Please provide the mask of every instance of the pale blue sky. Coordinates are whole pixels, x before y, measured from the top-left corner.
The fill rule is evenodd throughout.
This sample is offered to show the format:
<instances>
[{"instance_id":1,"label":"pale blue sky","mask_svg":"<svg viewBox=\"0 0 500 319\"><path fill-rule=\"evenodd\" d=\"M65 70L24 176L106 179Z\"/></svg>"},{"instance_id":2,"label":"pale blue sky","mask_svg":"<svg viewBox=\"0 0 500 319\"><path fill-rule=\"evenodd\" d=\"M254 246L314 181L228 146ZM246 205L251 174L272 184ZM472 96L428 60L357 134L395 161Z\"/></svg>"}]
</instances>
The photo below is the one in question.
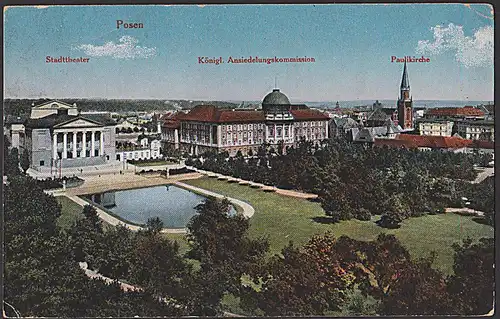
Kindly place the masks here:
<instances>
[{"instance_id":1,"label":"pale blue sky","mask_svg":"<svg viewBox=\"0 0 500 319\"><path fill-rule=\"evenodd\" d=\"M280 89L294 101L397 99L403 64L390 62L390 56L425 56L431 58L431 63L409 63L408 68L413 99L493 100L492 8L488 5L433 5L258 5L170 6L51 6L46 8L10 7L4 14L4 91L5 97L87 97L232 100L259 100L273 88L276 75ZM306 56L315 58L315 63L239 64L198 64L198 56L219 57L287 57ZM90 57L89 63L65 64L44 63L47 55L53 56ZM143 29L116 29L117 19L145 24Z\"/></svg>"}]
</instances>

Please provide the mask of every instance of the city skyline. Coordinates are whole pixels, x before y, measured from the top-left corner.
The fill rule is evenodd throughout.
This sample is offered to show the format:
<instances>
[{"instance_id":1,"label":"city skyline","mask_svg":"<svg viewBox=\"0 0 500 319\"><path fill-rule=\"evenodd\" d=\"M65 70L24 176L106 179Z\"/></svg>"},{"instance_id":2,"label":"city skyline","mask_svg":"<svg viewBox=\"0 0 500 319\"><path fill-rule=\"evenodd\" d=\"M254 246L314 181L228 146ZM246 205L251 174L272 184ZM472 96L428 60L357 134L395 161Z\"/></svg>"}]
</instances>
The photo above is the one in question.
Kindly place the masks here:
<instances>
[{"instance_id":1,"label":"city skyline","mask_svg":"<svg viewBox=\"0 0 500 319\"><path fill-rule=\"evenodd\" d=\"M403 63L391 62L391 57L426 57L431 61L407 63L413 100L456 100L493 101L493 18L490 5L433 5L256 5L158 6L77 6L9 7L4 12L5 27L4 32L4 98L71 98L224 100L245 101L259 100L277 84L293 101L316 101L395 100L398 96ZM315 58L313 63L226 63L229 58ZM46 56L54 57L89 58L86 63L47 63ZM226 64L200 63L199 57L222 58ZM142 24L142 28L124 28L118 21Z\"/></svg>"}]
</instances>

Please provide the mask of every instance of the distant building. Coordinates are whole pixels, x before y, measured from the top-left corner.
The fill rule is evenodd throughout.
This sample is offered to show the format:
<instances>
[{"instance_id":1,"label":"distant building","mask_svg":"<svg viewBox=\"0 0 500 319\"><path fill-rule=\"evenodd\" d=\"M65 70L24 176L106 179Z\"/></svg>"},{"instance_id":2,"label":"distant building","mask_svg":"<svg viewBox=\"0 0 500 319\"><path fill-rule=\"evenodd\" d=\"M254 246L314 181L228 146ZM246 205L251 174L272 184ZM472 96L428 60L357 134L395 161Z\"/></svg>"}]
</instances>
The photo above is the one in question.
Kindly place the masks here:
<instances>
[{"instance_id":1,"label":"distant building","mask_svg":"<svg viewBox=\"0 0 500 319\"><path fill-rule=\"evenodd\" d=\"M28 116L17 116L7 115L4 121L4 134L10 144L10 148L19 148L24 147L25 135L25 128L24 124ZM21 153L24 150L20 150Z\"/></svg>"},{"instance_id":2,"label":"distant building","mask_svg":"<svg viewBox=\"0 0 500 319\"><path fill-rule=\"evenodd\" d=\"M476 106L476 108L483 111L487 117L492 118L494 118L494 114L495 106L494 104L488 104L486 105L483 104Z\"/></svg>"},{"instance_id":3,"label":"distant building","mask_svg":"<svg viewBox=\"0 0 500 319\"><path fill-rule=\"evenodd\" d=\"M436 108L428 109L423 118L430 119L446 119L450 120L471 119L485 119L485 112L472 106L466 106L462 108L458 107L448 107Z\"/></svg>"},{"instance_id":4,"label":"distant building","mask_svg":"<svg viewBox=\"0 0 500 319\"><path fill-rule=\"evenodd\" d=\"M377 108L377 109L370 113L367 117L366 122L366 126L369 127L373 127L384 126L387 122L388 120L393 122L396 125L398 125L398 114L397 109L393 108Z\"/></svg>"},{"instance_id":5,"label":"distant building","mask_svg":"<svg viewBox=\"0 0 500 319\"><path fill-rule=\"evenodd\" d=\"M420 119L416 123L417 129L420 135L443 136L451 136L454 123L453 121L445 120Z\"/></svg>"},{"instance_id":6,"label":"distant building","mask_svg":"<svg viewBox=\"0 0 500 319\"><path fill-rule=\"evenodd\" d=\"M374 110L379 109L383 107L383 104L378 101L380 100L375 100L377 101L373 103L372 108Z\"/></svg>"},{"instance_id":7,"label":"distant building","mask_svg":"<svg viewBox=\"0 0 500 319\"><path fill-rule=\"evenodd\" d=\"M164 142L191 154L200 154L207 151L215 151L219 152L226 151L233 156L239 151L245 154L251 151L255 154L263 143L268 143L276 149L281 145L285 147L293 145L302 139L316 143L328 138L328 126L329 116L320 111L312 109L303 104L291 104L287 96L279 91L279 89L274 89L271 93L267 94L262 101L262 109L223 109L210 105L198 105L187 113L179 113L174 117L164 120L162 127L162 134Z\"/></svg>"},{"instance_id":8,"label":"distant building","mask_svg":"<svg viewBox=\"0 0 500 319\"><path fill-rule=\"evenodd\" d=\"M361 125L353 119L348 117L333 117L329 122L329 132L330 137L345 137L348 133L350 129L355 128L357 128Z\"/></svg>"},{"instance_id":9,"label":"distant building","mask_svg":"<svg viewBox=\"0 0 500 319\"><path fill-rule=\"evenodd\" d=\"M403 71L402 80L400 88L400 96L397 102L397 107L398 125L400 125L403 130L409 130L413 129L413 105L412 98L410 94L410 86L406 63L405 61Z\"/></svg>"},{"instance_id":10,"label":"distant building","mask_svg":"<svg viewBox=\"0 0 500 319\"><path fill-rule=\"evenodd\" d=\"M354 128L350 129L350 136L348 135L349 140L356 142L373 143L377 138L381 138L390 139L395 138L397 134L403 131L401 127L395 125L392 121L388 120L384 126L370 127Z\"/></svg>"},{"instance_id":11,"label":"distant building","mask_svg":"<svg viewBox=\"0 0 500 319\"><path fill-rule=\"evenodd\" d=\"M481 141L468 139L464 139L460 137L453 136L449 137L443 136L426 136L410 134L397 134L394 139L383 139L377 138L373 145L376 147L381 147L385 146L390 147L414 149L426 150L437 149L446 151L461 152L472 152L477 151L481 153L489 153L493 154L494 150L494 143L487 141Z\"/></svg>"},{"instance_id":12,"label":"distant building","mask_svg":"<svg viewBox=\"0 0 500 319\"><path fill-rule=\"evenodd\" d=\"M455 122L453 130L455 132L464 138L468 139L479 140L494 141L494 120L460 120Z\"/></svg>"},{"instance_id":13,"label":"distant building","mask_svg":"<svg viewBox=\"0 0 500 319\"><path fill-rule=\"evenodd\" d=\"M161 141L156 139L151 140L148 138L144 138L140 140L139 145L134 145L127 147L124 146L117 148L116 155L116 161L136 160L140 160L159 159L163 157L161 154Z\"/></svg>"}]
</instances>

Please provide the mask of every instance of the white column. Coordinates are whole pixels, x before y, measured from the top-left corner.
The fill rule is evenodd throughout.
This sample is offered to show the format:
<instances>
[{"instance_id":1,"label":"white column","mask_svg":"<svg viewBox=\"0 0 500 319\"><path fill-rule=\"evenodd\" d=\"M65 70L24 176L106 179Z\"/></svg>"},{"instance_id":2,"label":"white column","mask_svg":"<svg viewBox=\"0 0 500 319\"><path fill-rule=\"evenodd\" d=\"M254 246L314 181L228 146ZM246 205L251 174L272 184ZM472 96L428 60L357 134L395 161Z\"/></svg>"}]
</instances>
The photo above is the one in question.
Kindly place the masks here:
<instances>
[{"instance_id":1,"label":"white column","mask_svg":"<svg viewBox=\"0 0 500 319\"><path fill-rule=\"evenodd\" d=\"M86 132L85 130L82 134L82 148L81 157L86 157Z\"/></svg>"},{"instance_id":2,"label":"white column","mask_svg":"<svg viewBox=\"0 0 500 319\"><path fill-rule=\"evenodd\" d=\"M179 148L179 134L178 129L175 129L174 132L174 148L177 149Z\"/></svg>"},{"instance_id":3,"label":"white column","mask_svg":"<svg viewBox=\"0 0 500 319\"><path fill-rule=\"evenodd\" d=\"M76 158L77 156L77 132L75 131L72 132L73 136L73 143L72 154L73 158Z\"/></svg>"},{"instance_id":4,"label":"white column","mask_svg":"<svg viewBox=\"0 0 500 319\"><path fill-rule=\"evenodd\" d=\"M59 133L53 132L53 160L57 159L57 134Z\"/></svg>"},{"instance_id":5,"label":"white column","mask_svg":"<svg viewBox=\"0 0 500 319\"><path fill-rule=\"evenodd\" d=\"M217 125L217 146L220 147L221 147L222 143L222 127L221 125ZM227 140L227 136L226 134L226 138Z\"/></svg>"},{"instance_id":6,"label":"white column","mask_svg":"<svg viewBox=\"0 0 500 319\"><path fill-rule=\"evenodd\" d=\"M274 141L276 144L276 140L277 136L276 133L277 129L276 131L277 127L275 123L274 128L274 133L273 131L274 135Z\"/></svg>"},{"instance_id":7,"label":"white column","mask_svg":"<svg viewBox=\"0 0 500 319\"><path fill-rule=\"evenodd\" d=\"M67 158L67 132L64 132L63 135L63 154L62 158Z\"/></svg>"},{"instance_id":8,"label":"white column","mask_svg":"<svg viewBox=\"0 0 500 319\"><path fill-rule=\"evenodd\" d=\"M282 128L282 139L285 140L285 130L286 124L284 124Z\"/></svg>"},{"instance_id":9,"label":"white column","mask_svg":"<svg viewBox=\"0 0 500 319\"><path fill-rule=\"evenodd\" d=\"M104 155L104 136L103 131L100 131L100 146L99 155L102 156Z\"/></svg>"},{"instance_id":10,"label":"white column","mask_svg":"<svg viewBox=\"0 0 500 319\"><path fill-rule=\"evenodd\" d=\"M91 136L91 146L90 157L94 157L95 155L94 151L95 147L95 131L92 131Z\"/></svg>"}]
</instances>

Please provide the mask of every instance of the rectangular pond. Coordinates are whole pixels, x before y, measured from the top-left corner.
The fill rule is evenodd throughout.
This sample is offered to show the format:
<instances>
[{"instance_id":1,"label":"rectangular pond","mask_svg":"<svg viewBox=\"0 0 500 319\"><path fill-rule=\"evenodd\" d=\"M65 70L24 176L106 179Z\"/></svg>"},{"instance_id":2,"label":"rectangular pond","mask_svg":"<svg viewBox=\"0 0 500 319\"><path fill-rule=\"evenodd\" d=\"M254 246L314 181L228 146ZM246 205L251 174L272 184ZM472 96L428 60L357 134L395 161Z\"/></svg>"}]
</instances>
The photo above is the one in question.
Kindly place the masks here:
<instances>
[{"instance_id":1,"label":"rectangular pond","mask_svg":"<svg viewBox=\"0 0 500 319\"><path fill-rule=\"evenodd\" d=\"M152 187L124 190L85 195L84 197L101 206L114 214L127 221L141 225L146 223L149 218L158 217L163 221L165 228L184 228L192 217L197 213L195 207L203 202L207 198L191 191L172 185L161 185Z\"/></svg>"}]
</instances>

